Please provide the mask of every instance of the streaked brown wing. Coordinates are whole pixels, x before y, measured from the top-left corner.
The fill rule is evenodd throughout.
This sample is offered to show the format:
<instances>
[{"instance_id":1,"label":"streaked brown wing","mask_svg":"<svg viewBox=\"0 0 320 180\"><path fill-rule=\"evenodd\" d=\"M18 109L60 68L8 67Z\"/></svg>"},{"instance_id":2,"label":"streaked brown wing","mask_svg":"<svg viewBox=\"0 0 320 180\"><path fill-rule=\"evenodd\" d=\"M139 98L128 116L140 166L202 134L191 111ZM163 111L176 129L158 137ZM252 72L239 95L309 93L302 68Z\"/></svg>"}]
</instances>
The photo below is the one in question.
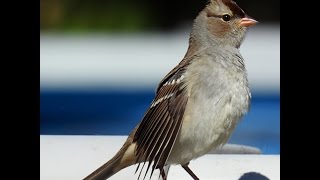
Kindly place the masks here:
<instances>
[{"instance_id":1,"label":"streaked brown wing","mask_svg":"<svg viewBox=\"0 0 320 180\"><path fill-rule=\"evenodd\" d=\"M183 77L182 72L177 72L168 78L166 82L162 83L162 86L158 88L157 94L149 109L146 113L142 121L135 134L133 141L137 143L136 154L138 166L136 171L140 168L140 163L144 162L139 175L140 176L143 168L146 162L148 162L148 166L145 175L146 175L149 169L152 162L153 162L152 174L155 168L163 168L172 149L174 143L176 139L182 123L182 119L188 99L183 90L184 86L183 81L182 82Z\"/></svg>"}]
</instances>

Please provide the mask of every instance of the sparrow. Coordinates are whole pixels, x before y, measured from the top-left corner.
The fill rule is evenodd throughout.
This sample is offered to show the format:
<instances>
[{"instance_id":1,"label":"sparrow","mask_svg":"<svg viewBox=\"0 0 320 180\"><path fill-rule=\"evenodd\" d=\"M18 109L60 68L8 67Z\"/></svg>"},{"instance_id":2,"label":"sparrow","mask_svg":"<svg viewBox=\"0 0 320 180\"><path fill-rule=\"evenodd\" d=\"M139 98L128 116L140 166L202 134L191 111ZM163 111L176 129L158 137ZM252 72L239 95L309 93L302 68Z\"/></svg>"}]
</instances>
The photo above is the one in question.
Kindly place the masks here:
<instances>
[{"instance_id":1,"label":"sparrow","mask_svg":"<svg viewBox=\"0 0 320 180\"><path fill-rule=\"evenodd\" d=\"M159 169L162 179L168 179L163 167L167 165L180 165L195 179L199 179L188 166L189 162L202 156L226 143L238 123L249 110L251 97L244 60L240 53L239 48L245 36L248 26L256 25L257 21L250 17L232 0L209 0L205 7L194 20L189 40L189 46L185 55L181 62L175 67L162 79L157 88L155 97L140 123L134 128L122 147L112 159L83 179L86 180L103 180L110 177L122 169L137 163L136 173L140 168L139 179L143 168L146 168L144 178L150 170L150 179L155 169Z\"/></svg>"}]
</instances>

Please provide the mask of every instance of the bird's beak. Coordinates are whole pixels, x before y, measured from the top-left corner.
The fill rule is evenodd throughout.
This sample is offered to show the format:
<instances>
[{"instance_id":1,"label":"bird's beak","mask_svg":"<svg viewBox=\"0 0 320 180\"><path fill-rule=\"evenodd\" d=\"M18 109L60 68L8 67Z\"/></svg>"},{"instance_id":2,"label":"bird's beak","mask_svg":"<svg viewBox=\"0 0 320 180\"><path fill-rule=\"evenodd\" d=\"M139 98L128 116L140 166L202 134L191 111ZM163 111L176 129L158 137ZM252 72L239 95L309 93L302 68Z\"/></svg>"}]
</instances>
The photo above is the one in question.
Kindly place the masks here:
<instances>
[{"instance_id":1,"label":"bird's beak","mask_svg":"<svg viewBox=\"0 0 320 180\"><path fill-rule=\"evenodd\" d=\"M248 17L245 17L241 19L240 22L240 26L247 27L254 25L258 22L259 21L257 21L253 19Z\"/></svg>"}]
</instances>

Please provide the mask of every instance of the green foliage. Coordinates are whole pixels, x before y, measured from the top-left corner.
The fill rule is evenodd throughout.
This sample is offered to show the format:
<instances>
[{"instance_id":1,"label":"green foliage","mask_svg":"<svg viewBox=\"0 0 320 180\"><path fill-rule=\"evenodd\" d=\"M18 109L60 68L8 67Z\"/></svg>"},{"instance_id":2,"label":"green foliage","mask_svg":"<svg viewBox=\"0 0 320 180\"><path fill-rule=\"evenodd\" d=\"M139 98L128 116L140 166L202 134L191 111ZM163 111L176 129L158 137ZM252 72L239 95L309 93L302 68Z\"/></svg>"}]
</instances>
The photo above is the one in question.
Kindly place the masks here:
<instances>
[{"instance_id":1,"label":"green foliage","mask_svg":"<svg viewBox=\"0 0 320 180\"><path fill-rule=\"evenodd\" d=\"M42 31L53 31L86 32L92 31L109 32L127 32L144 31L152 29L163 30L169 30L183 23L192 21L195 17L203 8L208 0L119 0L40 0L40 27ZM236 0L248 14L256 19L261 23L265 23L268 21L279 21L280 15L280 8L278 0L261 1L251 0Z\"/></svg>"},{"instance_id":2,"label":"green foliage","mask_svg":"<svg viewBox=\"0 0 320 180\"><path fill-rule=\"evenodd\" d=\"M41 30L56 31L58 30L63 31L129 31L137 31L144 30L148 27L152 26L148 12L142 4L137 4L131 1L126 3L119 1L104 1L92 0L88 1L72 0L42 0L40 8L41 12L40 26Z\"/></svg>"}]
</instances>

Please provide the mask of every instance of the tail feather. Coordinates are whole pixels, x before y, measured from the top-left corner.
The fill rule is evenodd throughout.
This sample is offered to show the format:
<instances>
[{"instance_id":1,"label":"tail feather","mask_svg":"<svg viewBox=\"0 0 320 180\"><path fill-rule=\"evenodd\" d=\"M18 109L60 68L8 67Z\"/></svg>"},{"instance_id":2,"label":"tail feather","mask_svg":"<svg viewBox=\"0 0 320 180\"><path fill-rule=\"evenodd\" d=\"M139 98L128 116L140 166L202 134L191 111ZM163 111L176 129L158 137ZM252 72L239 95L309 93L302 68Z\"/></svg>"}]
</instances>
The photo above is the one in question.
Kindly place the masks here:
<instances>
[{"instance_id":1,"label":"tail feather","mask_svg":"<svg viewBox=\"0 0 320 180\"><path fill-rule=\"evenodd\" d=\"M106 163L97 169L89 175L82 180L103 180L107 179L119 171L125 168L134 164L135 164L134 152L135 144L131 144L125 143L124 145L114 157Z\"/></svg>"},{"instance_id":2,"label":"tail feather","mask_svg":"<svg viewBox=\"0 0 320 180\"><path fill-rule=\"evenodd\" d=\"M116 156L114 157L106 163L93 172L82 180L104 180L110 177L122 169L116 170L119 168L116 168L119 163L119 161L120 157L116 157Z\"/></svg>"}]
</instances>

